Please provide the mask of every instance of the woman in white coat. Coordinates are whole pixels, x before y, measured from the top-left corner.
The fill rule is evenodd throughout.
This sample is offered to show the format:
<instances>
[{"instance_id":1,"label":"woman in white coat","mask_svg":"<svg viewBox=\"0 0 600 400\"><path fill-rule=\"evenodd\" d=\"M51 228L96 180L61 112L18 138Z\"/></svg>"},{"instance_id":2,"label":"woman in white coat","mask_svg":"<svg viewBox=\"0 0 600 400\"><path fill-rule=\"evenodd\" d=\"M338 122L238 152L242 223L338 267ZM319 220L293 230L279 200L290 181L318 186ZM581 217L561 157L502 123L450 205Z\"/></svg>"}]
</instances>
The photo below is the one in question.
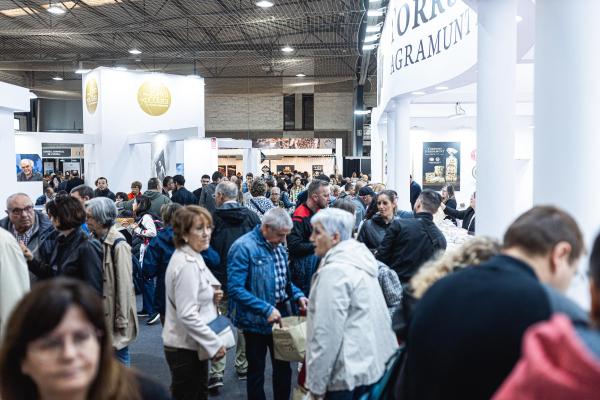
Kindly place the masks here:
<instances>
[{"instance_id":1,"label":"woman in white coat","mask_svg":"<svg viewBox=\"0 0 600 400\"><path fill-rule=\"evenodd\" d=\"M315 246L315 257L323 257L320 267L313 277L307 315L306 365L307 368L306 385L314 398L337 399L357 399L367 391L370 385L378 381L385 371L386 362L398 349L397 341L391 327L391 321L383 294L378 281L378 263L365 245L351 238L354 222L353 214L337 209L324 209L311 218L313 230L310 240Z\"/></svg>"},{"instance_id":2,"label":"woman in white coat","mask_svg":"<svg viewBox=\"0 0 600 400\"><path fill-rule=\"evenodd\" d=\"M217 361L225 356L226 350L218 336L206 325L218 317L217 305L223 295L219 282L208 269L199 253L209 247L212 230L212 218L207 210L198 206L187 206L175 212L171 222L176 250L170 260L165 277L166 297L166 318L162 336L164 343L165 356L172 376L172 394L175 400L187 400L208 399L208 386L209 360Z\"/></svg>"}]
</instances>

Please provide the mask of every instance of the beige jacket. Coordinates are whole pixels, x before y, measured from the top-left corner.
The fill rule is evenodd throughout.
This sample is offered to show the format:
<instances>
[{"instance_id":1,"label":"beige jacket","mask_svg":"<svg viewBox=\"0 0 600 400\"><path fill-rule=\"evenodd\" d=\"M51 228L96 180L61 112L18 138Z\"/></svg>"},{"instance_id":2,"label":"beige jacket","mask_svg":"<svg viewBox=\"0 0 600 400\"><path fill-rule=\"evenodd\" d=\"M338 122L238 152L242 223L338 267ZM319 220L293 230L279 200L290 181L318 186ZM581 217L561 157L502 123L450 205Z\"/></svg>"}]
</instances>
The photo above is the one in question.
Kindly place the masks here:
<instances>
[{"instance_id":1,"label":"beige jacket","mask_svg":"<svg viewBox=\"0 0 600 400\"><path fill-rule=\"evenodd\" d=\"M108 330L111 335L111 344L117 351L135 342L139 331L135 295L132 278L132 263L131 248L125 240L120 241L115 247L113 261L111 249L117 238L125 238L117 230L114 224L110 229L106 238L102 244L104 253L103 288L103 296L102 301Z\"/></svg>"},{"instance_id":2,"label":"beige jacket","mask_svg":"<svg viewBox=\"0 0 600 400\"><path fill-rule=\"evenodd\" d=\"M200 360L212 359L223 344L217 335L206 325L218 317L217 308L213 301L215 289L220 289L220 284L207 267L202 257L187 245L176 250L170 260L165 277L166 301L166 318L162 336L165 346L175 348L194 350L198 350Z\"/></svg>"},{"instance_id":3,"label":"beige jacket","mask_svg":"<svg viewBox=\"0 0 600 400\"><path fill-rule=\"evenodd\" d=\"M4 229L0 228L0 328L3 337L6 328L6 324L14 307L30 290L30 282L28 268L23 253L13 235Z\"/></svg>"}]
</instances>

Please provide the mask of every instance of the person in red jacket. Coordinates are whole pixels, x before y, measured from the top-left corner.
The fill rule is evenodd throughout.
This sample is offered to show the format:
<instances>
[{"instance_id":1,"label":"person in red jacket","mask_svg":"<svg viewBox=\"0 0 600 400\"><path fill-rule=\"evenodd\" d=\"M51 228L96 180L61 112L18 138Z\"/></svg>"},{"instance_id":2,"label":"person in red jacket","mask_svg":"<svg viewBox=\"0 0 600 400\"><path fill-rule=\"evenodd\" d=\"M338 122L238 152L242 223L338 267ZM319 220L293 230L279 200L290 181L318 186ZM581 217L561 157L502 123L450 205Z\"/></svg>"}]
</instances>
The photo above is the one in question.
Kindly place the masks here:
<instances>
[{"instance_id":1,"label":"person in red jacket","mask_svg":"<svg viewBox=\"0 0 600 400\"><path fill-rule=\"evenodd\" d=\"M561 400L566 399L589 400L600 398L600 332L598 328L600 320L600 235L595 241L591 255L589 268L591 300L590 327L580 324L573 324L567 316L561 313L554 314L549 321L539 323L529 328L524 337L522 345L522 356L511 373L494 395L493 400L535 400L539 399L550 400Z\"/></svg>"}]
</instances>

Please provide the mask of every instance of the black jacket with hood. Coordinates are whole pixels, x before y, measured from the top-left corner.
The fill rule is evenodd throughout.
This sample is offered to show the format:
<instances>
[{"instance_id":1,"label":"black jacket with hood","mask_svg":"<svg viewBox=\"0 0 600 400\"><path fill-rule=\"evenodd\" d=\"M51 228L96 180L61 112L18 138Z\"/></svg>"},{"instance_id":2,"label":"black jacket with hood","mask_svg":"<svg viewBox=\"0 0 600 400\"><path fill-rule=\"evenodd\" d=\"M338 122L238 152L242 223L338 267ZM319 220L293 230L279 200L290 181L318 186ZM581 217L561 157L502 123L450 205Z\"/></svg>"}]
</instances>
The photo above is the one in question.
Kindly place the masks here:
<instances>
[{"instance_id":1,"label":"black jacket with hood","mask_svg":"<svg viewBox=\"0 0 600 400\"><path fill-rule=\"evenodd\" d=\"M260 225L260 220L256 213L236 202L231 202L222 205L213 212L213 222L214 228L211 240L211 247L220 255L220 262L217 268L211 272L221 283L223 291L227 291L227 265L228 261L227 256L229 250L234 242L242 236L253 230L255 226Z\"/></svg>"}]
</instances>

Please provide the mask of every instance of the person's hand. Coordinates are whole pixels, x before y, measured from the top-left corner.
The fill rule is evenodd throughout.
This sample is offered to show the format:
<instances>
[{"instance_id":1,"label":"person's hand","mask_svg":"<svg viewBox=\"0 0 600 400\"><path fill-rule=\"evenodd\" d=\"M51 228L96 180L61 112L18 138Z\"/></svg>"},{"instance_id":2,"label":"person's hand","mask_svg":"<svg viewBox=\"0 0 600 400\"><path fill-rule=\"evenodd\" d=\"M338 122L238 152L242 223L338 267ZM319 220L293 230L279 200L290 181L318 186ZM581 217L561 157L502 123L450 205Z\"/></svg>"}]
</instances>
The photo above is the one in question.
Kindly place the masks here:
<instances>
[{"instance_id":1,"label":"person's hand","mask_svg":"<svg viewBox=\"0 0 600 400\"><path fill-rule=\"evenodd\" d=\"M226 354L226 349L224 345L217 351L217 352L211 361L214 362L218 361L223 358Z\"/></svg>"},{"instance_id":2,"label":"person's hand","mask_svg":"<svg viewBox=\"0 0 600 400\"><path fill-rule=\"evenodd\" d=\"M131 225L132 230L135 230L140 226L136 223L135 223Z\"/></svg>"},{"instance_id":3,"label":"person's hand","mask_svg":"<svg viewBox=\"0 0 600 400\"><path fill-rule=\"evenodd\" d=\"M130 224L128 220L124 220L121 225L122 227L127 228Z\"/></svg>"},{"instance_id":4,"label":"person's hand","mask_svg":"<svg viewBox=\"0 0 600 400\"><path fill-rule=\"evenodd\" d=\"M281 314L275 307L267 319L267 321L269 324L273 324L277 323L281 326L280 327L282 326L281 321Z\"/></svg>"},{"instance_id":5,"label":"person's hand","mask_svg":"<svg viewBox=\"0 0 600 400\"><path fill-rule=\"evenodd\" d=\"M317 395L312 392L310 392L312 399L323 399L324 397L324 395Z\"/></svg>"},{"instance_id":6,"label":"person's hand","mask_svg":"<svg viewBox=\"0 0 600 400\"><path fill-rule=\"evenodd\" d=\"M28 261L32 261L34 258L34 257L31 251L24 245L23 241L19 241L19 245L25 257Z\"/></svg>"},{"instance_id":7,"label":"person's hand","mask_svg":"<svg viewBox=\"0 0 600 400\"><path fill-rule=\"evenodd\" d=\"M308 303L308 299L305 297L303 297L299 299L298 302L300 310L301 311L306 311L307 309Z\"/></svg>"},{"instance_id":8,"label":"person's hand","mask_svg":"<svg viewBox=\"0 0 600 400\"><path fill-rule=\"evenodd\" d=\"M215 290L214 292L214 296L213 300L215 304L218 304L223 297L223 290Z\"/></svg>"}]
</instances>

